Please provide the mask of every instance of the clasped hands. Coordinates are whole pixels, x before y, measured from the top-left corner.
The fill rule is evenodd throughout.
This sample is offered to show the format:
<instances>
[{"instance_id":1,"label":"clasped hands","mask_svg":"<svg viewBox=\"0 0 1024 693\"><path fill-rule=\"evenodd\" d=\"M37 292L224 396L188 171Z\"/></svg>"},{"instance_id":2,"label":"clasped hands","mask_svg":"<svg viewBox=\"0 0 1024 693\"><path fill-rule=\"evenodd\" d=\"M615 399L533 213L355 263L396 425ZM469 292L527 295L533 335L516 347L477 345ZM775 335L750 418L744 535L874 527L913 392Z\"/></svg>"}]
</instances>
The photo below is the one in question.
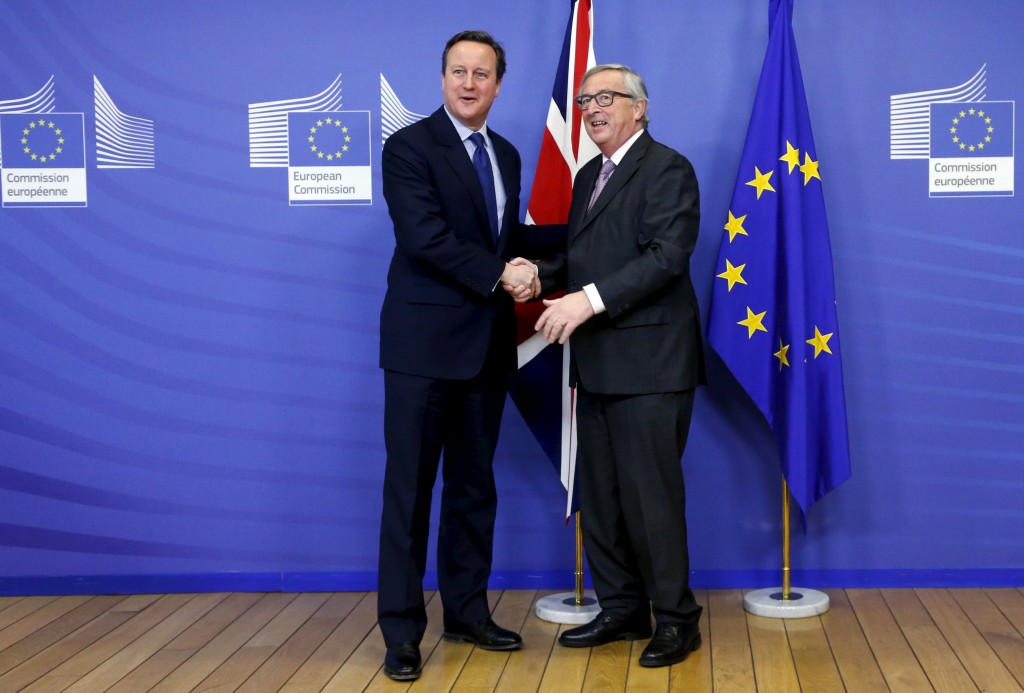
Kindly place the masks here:
<instances>
[{"instance_id":1,"label":"clasped hands","mask_svg":"<svg viewBox=\"0 0 1024 693\"><path fill-rule=\"evenodd\" d=\"M517 303L523 303L540 295L541 287L537 265L524 258L517 257L506 263L504 271L501 276L500 281L503 289L510 294Z\"/></svg>"}]
</instances>

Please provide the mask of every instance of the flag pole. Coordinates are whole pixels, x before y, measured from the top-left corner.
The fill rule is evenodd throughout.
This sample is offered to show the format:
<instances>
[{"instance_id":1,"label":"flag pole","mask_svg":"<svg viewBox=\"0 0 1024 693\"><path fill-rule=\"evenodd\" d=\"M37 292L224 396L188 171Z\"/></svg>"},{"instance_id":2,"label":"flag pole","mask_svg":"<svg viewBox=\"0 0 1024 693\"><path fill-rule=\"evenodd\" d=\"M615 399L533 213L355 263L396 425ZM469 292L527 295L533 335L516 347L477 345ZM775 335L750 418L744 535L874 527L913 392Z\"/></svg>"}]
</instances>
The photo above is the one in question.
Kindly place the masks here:
<instances>
[{"instance_id":1,"label":"flag pole","mask_svg":"<svg viewBox=\"0 0 1024 693\"><path fill-rule=\"evenodd\" d=\"M782 559L782 594L781 599L784 601L791 601L790 545L790 519L789 496L790 498L788 483L783 475L782 484L782 509L783 514L782 523L783 528Z\"/></svg>"},{"instance_id":2,"label":"flag pole","mask_svg":"<svg viewBox=\"0 0 1024 693\"><path fill-rule=\"evenodd\" d=\"M584 581L583 552L582 531L579 510L574 513L575 521L576 562L575 579L575 602L576 606L582 606L584 603Z\"/></svg>"},{"instance_id":3,"label":"flag pole","mask_svg":"<svg viewBox=\"0 0 1024 693\"><path fill-rule=\"evenodd\" d=\"M773 618L801 618L815 616L828 611L830 604L828 595L817 590L802 588L792 588L791 583L790 542L790 490L784 475L782 481L782 587L765 588L749 592L744 595L744 609L753 614Z\"/></svg>"},{"instance_id":4,"label":"flag pole","mask_svg":"<svg viewBox=\"0 0 1024 693\"><path fill-rule=\"evenodd\" d=\"M576 511L573 515L575 522L575 589L571 592L562 592L540 598L535 606L535 613L538 618L555 623L580 625L591 622L601 610L593 591L584 589L583 543L580 512Z\"/></svg>"}]
</instances>

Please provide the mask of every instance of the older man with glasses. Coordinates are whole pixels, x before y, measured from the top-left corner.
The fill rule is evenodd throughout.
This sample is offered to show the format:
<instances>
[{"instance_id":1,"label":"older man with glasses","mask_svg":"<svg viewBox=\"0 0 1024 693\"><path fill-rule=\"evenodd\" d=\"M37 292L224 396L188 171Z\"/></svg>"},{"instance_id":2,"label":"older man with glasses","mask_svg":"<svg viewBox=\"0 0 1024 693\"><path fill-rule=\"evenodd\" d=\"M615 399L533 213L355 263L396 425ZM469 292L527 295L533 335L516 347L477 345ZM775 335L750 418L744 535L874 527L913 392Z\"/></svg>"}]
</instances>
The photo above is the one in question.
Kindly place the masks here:
<instances>
[{"instance_id":1,"label":"older man with glasses","mask_svg":"<svg viewBox=\"0 0 1024 693\"><path fill-rule=\"evenodd\" d=\"M688 433L696 387L705 381L699 312L688 266L699 227L699 195L695 173L687 158L655 141L648 132L648 95L641 76L622 65L600 65L586 73L577 100L588 134L602 152L580 170L575 180L565 253L551 262L557 281L545 280L543 290L566 289L567 295L550 301L535 326L550 342L571 343L570 384L576 386L579 441L578 475L584 539L591 575L602 610L593 622L561 633L559 644L570 647L592 647L615 641L650 638L652 608L657 627L638 663L654 668L680 662L701 644L698 622L702 611L690 589L682 457Z\"/></svg>"}]
</instances>

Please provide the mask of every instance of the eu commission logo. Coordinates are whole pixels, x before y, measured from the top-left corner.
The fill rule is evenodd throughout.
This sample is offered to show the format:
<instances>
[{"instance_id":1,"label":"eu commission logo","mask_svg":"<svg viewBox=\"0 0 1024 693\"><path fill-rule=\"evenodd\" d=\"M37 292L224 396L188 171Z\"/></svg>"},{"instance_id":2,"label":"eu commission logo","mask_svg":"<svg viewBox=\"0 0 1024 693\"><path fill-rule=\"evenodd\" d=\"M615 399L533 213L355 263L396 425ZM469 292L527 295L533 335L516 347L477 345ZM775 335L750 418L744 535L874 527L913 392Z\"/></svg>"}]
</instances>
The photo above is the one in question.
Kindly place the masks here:
<instances>
[{"instance_id":1,"label":"eu commission logo","mask_svg":"<svg viewBox=\"0 0 1024 693\"><path fill-rule=\"evenodd\" d=\"M329 111L301 112L293 111L288 113L288 168L289 205L367 205L372 203L372 183L370 159L370 111Z\"/></svg>"},{"instance_id":2,"label":"eu commission logo","mask_svg":"<svg viewBox=\"0 0 1024 693\"><path fill-rule=\"evenodd\" d=\"M84 113L26 113L0 115L0 153L2 157L2 207L87 207L84 135Z\"/></svg>"},{"instance_id":3,"label":"eu commission logo","mask_svg":"<svg viewBox=\"0 0 1024 693\"><path fill-rule=\"evenodd\" d=\"M968 103L931 103L930 111L929 195L933 197L972 196L1012 196L1014 189L1014 102L979 101Z\"/></svg>"},{"instance_id":4,"label":"eu commission logo","mask_svg":"<svg viewBox=\"0 0 1024 693\"><path fill-rule=\"evenodd\" d=\"M1013 101L986 101L987 81L986 68L984 64L971 79L954 87L891 95L890 100L890 159L927 159L929 163L928 176L929 197L967 197L1012 196L1014 192L1015 105Z\"/></svg>"}]
</instances>

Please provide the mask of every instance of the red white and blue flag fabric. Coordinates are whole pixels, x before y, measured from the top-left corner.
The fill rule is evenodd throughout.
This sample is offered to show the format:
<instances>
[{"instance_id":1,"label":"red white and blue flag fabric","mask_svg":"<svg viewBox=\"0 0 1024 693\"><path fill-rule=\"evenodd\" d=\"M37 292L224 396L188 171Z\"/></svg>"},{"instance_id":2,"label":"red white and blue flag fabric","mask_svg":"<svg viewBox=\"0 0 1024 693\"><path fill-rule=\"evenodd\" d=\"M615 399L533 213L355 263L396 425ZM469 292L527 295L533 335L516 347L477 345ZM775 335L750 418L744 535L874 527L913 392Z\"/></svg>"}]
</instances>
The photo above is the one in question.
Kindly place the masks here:
<instances>
[{"instance_id":1,"label":"red white and blue flag fabric","mask_svg":"<svg viewBox=\"0 0 1024 693\"><path fill-rule=\"evenodd\" d=\"M579 167L598 154L598 150L585 131L580 112L573 103L584 73L594 64L592 0L571 0L571 11L547 115L547 119L528 207L527 224L563 224L567 222L572 196L572 184ZM540 301L516 307L519 330L519 370L510 387L510 394L525 421L556 469L567 492L566 518L577 508L574 480L576 445L573 392L567 385L568 349L557 345L548 345L532 328L544 307Z\"/></svg>"}]
</instances>

